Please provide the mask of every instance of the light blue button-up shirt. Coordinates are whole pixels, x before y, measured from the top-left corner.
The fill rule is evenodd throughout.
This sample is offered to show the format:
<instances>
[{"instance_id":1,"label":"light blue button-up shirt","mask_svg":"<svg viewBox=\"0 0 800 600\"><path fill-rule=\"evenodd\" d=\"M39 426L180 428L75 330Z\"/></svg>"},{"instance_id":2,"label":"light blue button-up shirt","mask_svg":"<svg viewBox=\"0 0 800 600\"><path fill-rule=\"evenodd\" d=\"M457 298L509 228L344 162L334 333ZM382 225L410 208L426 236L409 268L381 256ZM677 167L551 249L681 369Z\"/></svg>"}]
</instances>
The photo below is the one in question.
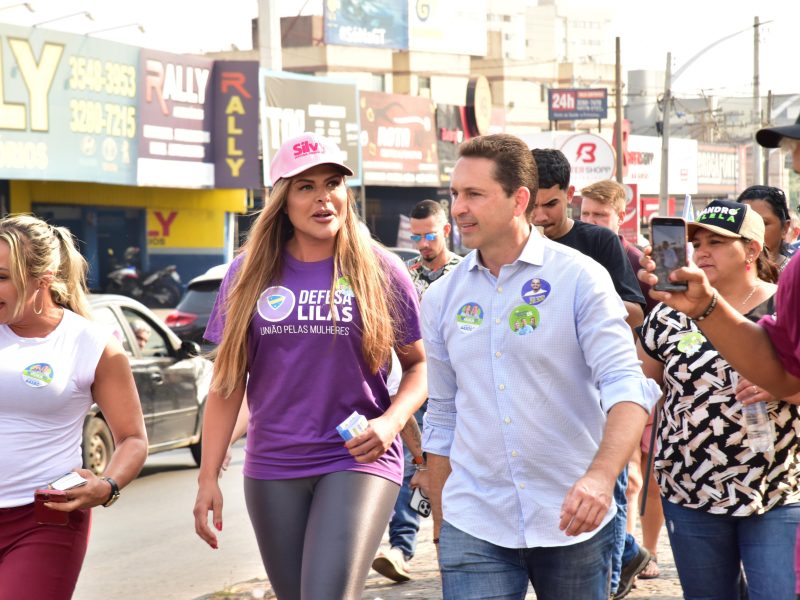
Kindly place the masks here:
<instances>
[{"instance_id":1,"label":"light blue button-up shirt","mask_svg":"<svg viewBox=\"0 0 800 600\"><path fill-rule=\"evenodd\" d=\"M657 385L643 375L621 301L606 270L590 258L566 246L544 239L534 228L519 258L494 277L473 251L456 269L428 289L422 303L423 336L428 360L429 399L422 445L427 452L450 457L452 471L443 490L443 518L462 531L500 546L514 548L569 545L591 538L617 512L613 502L599 529L570 538L558 529L561 507L568 490L586 471L600 446L608 410L620 401L634 402L649 411L661 394Z\"/></svg>"}]
</instances>

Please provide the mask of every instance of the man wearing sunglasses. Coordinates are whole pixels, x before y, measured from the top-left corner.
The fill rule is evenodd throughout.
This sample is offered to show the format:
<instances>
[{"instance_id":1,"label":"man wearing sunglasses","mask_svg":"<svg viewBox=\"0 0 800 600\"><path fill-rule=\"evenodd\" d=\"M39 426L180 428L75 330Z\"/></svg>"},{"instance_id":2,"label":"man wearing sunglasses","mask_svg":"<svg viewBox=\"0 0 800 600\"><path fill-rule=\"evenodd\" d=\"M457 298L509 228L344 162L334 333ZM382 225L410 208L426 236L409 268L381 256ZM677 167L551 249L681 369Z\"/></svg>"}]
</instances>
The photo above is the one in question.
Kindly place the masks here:
<instances>
[{"instance_id":1,"label":"man wearing sunglasses","mask_svg":"<svg viewBox=\"0 0 800 600\"><path fill-rule=\"evenodd\" d=\"M408 505L413 493L410 483L414 471L426 469L421 443L421 426L426 404L415 413L415 420L409 419L402 433L404 443L405 469L403 485L395 505L394 513L389 525L389 550L378 554L372 564L372 568L393 581L402 582L410 579L408 564L415 552L417 535L421 517ZM447 247L447 239L451 230L446 211L441 204L432 200L423 200L414 207L410 215L411 238L420 252L419 256L406 263L420 299L427 288L461 261L461 257L449 251Z\"/></svg>"},{"instance_id":2,"label":"man wearing sunglasses","mask_svg":"<svg viewBox=\"0 0 800 600\"><path fill-rule=\"evenodd\" d=\"M440 203L430 200L423 200L416 205L410 215L410 225L411 233L410 238L415 244L420 253L419 257L408 261L407 266L420 298L431 283L442 276L460 262L461 257L451 252L447 247L447 239L450 233L451 229L445 210Z\"/></svg>"}]
</instances>

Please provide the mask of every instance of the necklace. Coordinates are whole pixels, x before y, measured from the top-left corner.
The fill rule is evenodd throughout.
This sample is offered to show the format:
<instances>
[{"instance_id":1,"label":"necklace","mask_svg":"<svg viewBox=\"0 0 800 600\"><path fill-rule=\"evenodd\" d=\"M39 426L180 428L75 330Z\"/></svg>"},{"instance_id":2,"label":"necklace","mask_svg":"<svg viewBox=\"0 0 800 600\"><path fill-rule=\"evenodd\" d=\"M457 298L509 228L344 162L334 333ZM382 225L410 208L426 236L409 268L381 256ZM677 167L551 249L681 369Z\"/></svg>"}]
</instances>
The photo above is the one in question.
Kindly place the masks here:
<instances>
[{"instance_id":1,"label":"necklace","mask_svg":"<svg viewBox=\"0 0 800 600\"><path fill-rule=\"evenodd\" d=\"M742 307L745 306L759 287L758 285L755 285L745 299L743 301L741 304Z\"/></svg>"}]
</instances>

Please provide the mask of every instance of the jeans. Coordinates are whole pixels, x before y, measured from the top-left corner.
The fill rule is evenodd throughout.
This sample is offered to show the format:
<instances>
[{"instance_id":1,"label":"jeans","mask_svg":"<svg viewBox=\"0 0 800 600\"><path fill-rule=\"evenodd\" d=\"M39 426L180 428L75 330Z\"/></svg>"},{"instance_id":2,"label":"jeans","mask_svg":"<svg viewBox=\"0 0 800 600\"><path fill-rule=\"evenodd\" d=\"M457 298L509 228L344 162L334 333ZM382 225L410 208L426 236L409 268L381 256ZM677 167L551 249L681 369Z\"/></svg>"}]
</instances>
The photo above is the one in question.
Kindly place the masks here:
<instances>
[{"instance_id":1,"label":"jeans","mask_svg":"<svg viewBox=\"0 0 800 600\"><path fill-rule=\"evenodd\" d=\"M389 534L390 546L401 549L406 560L410 560L414 556L420 524L420 515L409 507L409 502L413 494L409 484L415 472L412 462L412 456L405 444L403 444L404 456L404 476L402 485L394 508L394 512L389 524ZM426 406L424 403L413 415L421 430L422 421Z\"/></svg>"},{"instance_id":2,"label":"jeans","mask_svg":"<svg viewBox=\"0 0 800 600\"><path fill-rule=\"evenodd\" d=\"M617 507L617 512L613 520L614 528L614 546L611 567L611 589L613 593L617 591L620 579L622 567L635 557L640 550L633 536L627 533L627 521L628 503L626 493L628 481L628 471L626 465L615 482L614 491L614 500Z\"/></svg>"},{"instance_id":3,"label":"jeans","mask_svg":"<svg viewBox=\"0 0 800 600\"><path fill-rule=\"evenodd\" d=\"M739 517L711 514L702 510L688 509L662 499L666 525L680 581L686 600L729 600L739 598L738 586L742 566L747 582L749 600L793 600L795 596L795 576L793 562L796 529L800 519L800 503L777 507L762 515Z\"/></svg>"},{"instance_id":4,"label":"jeans","mask_svg":"<svg viewBox=\"0 0 800 600\"><path fill-rule=\"evenodd\" d=\"M568 546L513 549L501 547L466 534L444 520L440 534L439 558L444 600L524 600L530 580L539 600L607 600L609 596L609 574L612 549L614 544L614 522L610 522L591 538L583 542Z\"/></svg>"}]
</instances>

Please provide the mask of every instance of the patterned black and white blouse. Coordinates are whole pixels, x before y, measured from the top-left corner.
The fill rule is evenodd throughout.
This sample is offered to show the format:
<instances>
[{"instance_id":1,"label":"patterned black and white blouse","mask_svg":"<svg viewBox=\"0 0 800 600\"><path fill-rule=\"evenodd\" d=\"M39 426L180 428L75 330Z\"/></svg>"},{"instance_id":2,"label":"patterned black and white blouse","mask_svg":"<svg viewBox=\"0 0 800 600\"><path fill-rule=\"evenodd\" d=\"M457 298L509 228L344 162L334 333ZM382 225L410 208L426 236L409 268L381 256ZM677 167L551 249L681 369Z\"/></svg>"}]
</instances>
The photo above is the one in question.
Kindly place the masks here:
<instances>
[{"instance_id":1,"label":"patterned black and white blouse","mask_svg":"<svg viewBox=\"0 0 800 600\"><path fill-rule=\"evenodd\" d=\"M767 403L776 434L773 453L755 453L748 448L742 406L736 399L731 382L731 368L704 336L693 320L663 304L658 304L645 320L640 335L643 348L654 359L664 364L664 403L659 416L655 474L664 499L684 507L721 515L740 517L763 513L777 506L800 502L800 407L786 402ZM753 320L773 310L771 298L745 316Z\"/></svg>"}]
</instances>

